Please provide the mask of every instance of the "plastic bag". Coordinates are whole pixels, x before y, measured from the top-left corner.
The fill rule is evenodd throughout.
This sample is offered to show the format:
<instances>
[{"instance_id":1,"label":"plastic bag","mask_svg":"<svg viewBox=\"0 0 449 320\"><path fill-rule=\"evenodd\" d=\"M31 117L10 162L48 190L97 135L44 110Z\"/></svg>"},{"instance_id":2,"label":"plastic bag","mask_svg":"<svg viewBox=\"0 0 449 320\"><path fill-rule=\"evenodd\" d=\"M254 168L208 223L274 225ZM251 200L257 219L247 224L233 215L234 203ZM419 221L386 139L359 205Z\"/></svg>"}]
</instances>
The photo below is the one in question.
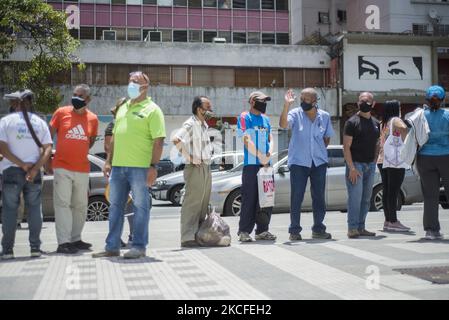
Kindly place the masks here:
<instances>
[{"instance_id":1,"label":"plastic bag","mask_svg":"<svg viewBox=\"0 0 449 320\"><path fill-rule=\"evenodd\" d=\"M273 167L262 167L259 171L257 175L258 183L258 188L259 204L260 208L274 207L275 189L274 179L273 172Z\"/></svg>"},{"instance_id":2,"label":"plastic bag","mask_svg":"<svg viewBox=\"0 0 449 320\"><path fill-rule=\"evenodd\" d=\"M206 219L202 223L196 235L196 241L202 246L211 247L216 246L223 247L230 246L231 242L230 229L228 224L221 218L219 214L215 212L215 207L212 212L207 215Z\"/></svg>"}]
</instances>

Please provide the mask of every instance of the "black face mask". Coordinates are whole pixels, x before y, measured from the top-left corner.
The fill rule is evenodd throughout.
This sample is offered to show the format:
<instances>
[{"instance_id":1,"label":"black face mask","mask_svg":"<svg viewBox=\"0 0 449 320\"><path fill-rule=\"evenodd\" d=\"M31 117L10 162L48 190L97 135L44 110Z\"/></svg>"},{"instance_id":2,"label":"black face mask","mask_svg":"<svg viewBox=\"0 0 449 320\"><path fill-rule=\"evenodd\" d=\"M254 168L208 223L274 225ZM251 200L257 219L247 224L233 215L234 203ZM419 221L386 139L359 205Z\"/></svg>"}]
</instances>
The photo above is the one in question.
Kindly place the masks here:
<instances>
[{"instance_id":1,"label":"black face mask","mask_svg":"<svg viewBox=\"0 0 449 320\"><path fill-rule=\"evenodd\" d=\"M263 114L267 113L266 112L267 104L265 101L255 101L255 103L254 108L259 111Z\"/></svg>"},{"instance_id":2,"label":"black face mask","mask_svg":"<svg viewBox=\"0 0 449 320\"><path fill-rule=\"evenodd\" d=\"M358 106L360 107L360 111L364 113L367 113L372 111L372 104L368 104L367 102L363 102Z\"/></svg>"},{"instance_id":3,"label":"black face mask","mask_svg":"<svg viewBox=\"0 0 449 320\"><path fill-rule=\"evenodd\" d=\"M305 103L307 102L302 102L301 105L302 109L307 112L308 111L310 111L314 106L313 104Z\"/></svg>"},{"instance_id":4,"label":"black face mask","mask_svg":"<svg viewBox=\"0 0 449 320\"><path fill-rule=\"evenodd\" d=\"M71 101L73 106L76 110L78 110L85 107L86 105L86 103L84 99L80 97L74 96L73 96Z\"/></svg>"}]
</instances>

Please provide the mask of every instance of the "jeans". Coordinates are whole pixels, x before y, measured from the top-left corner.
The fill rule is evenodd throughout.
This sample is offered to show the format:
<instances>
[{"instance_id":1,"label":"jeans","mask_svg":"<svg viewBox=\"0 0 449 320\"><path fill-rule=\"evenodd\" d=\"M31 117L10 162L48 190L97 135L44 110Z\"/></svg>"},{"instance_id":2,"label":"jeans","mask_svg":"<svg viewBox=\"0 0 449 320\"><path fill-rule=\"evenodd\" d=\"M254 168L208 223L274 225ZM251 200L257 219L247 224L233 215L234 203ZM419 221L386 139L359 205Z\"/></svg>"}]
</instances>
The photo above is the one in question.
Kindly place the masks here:
<instances>
[{"instance_id":1,"label":"jeans","mask_svg":"<svg viewBox=\"0 0 449 320\"><path fill-rule=\"evenodd\" d=\"M354 166L361 175L361 177L358 177L356 183L353 185L349 179L349 167L346 165L346 184L348 192L348 228L361 230L365 229L365 220L370 207L371 198L374 181L376 167L376 163L364 163L354 162Z\"/></svg>"},{"instance_id":2,"label":"jeans","mask_svg":"<svg viewBox=\"0 0 449 320\"><path fill-rule=\"evenodd\" d=\"M40 235L42 227L41 193L42 187L42 177L40 173L35 177L33 182L26 182L26 172L17 167L10 167L3 171L2 184L2 200L3 204L2 213L2 230L3 234L2 243L3 252L12 251L14 246L17 223L17 218L21 192L23 192L24 199L28 214L29 234L29 239L31 250L39 250L41 245Z\"/></svg>"},{"instance_id":3,"label":"jeans","mask_svg":"<svg viewBox=\"0 0 449 320\"><path fill-rule=\"evenodd\" d=\"M151 205L151 197L147 185L147 168L121 167L113 167L111 172L110 181L110 202L109 225L109 232L106 241L106 251L112 251L116 252L120 250L122 230L123 231L125 207L128 199L129 192L132 191L134 213L133 220L133 235L132 248L142 251L145 251L148 244L149 234L149 225Z\"/></svg>"},{"instance_id":4,"label":"jeans","mask_svg":"<svg viewBox=\"0 0 449 320\"><path fill-rule=\"evenodd\" d=\"M301 208L305 193L308 179L310 177L314 224L311 231L318 233L323 233L327 230L323 223L326 212L325 193L327 167L327 163L317 167L313 163L311 168L295 165L290 166L291 198L291 212L290 216L291 222L289 229L289 234L299 234L302 230L300 224Z\"/></svg>"},{"instance_id":5,"label":"jeans","mask_svg":"<svg viewBox=\"0 0 449 320\"><path fill-rule=\"evenodd\" d=\"M260 234L269 230L269 225L271 218L272 208L265 208L261 209L259 205L258 188L258 184L257 175L261 167L258 165L248 165L243 167L242 178L242 185L241 189L242 201L239 225L239 230L238 234L244 232L251 234L255 226L257 225L256 234Z\"/></svg>"},{"instance_id":6,"label":"jeans","mask_svg":"<svg viewBox=\"0 0 449 320\"><path fill-rule=\"evenodd\" d=\"M401 186L404 180L405 174L405 169L401 168L387 168L383 169L381 164L379 164L378 167L381 173L383 190L383 195L382 200L384 213L386 222L394 223L398 221L397 218L397 200L400 195Z\"/></svg>"}]
</instances>

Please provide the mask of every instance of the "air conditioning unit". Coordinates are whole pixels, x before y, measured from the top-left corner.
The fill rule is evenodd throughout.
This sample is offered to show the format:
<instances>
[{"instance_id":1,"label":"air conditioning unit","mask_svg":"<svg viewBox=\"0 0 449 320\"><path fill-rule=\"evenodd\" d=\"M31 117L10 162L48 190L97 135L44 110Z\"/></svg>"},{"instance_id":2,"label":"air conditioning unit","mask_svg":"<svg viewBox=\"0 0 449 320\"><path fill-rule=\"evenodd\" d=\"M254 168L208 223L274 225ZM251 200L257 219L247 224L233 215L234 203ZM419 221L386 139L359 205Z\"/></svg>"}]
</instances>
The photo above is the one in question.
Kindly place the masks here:
<instances>
[{"instance_id":1,"label":"air conditioning unit","mask_svg":"<svg viewBox=\"0 0 449 320\"><path fill-rule=\"evenodd\" d=\"M212 40L213 43L224 43L228 42L226 40L226 38L224 38L214 37Z\"/></svg>"},{"instance_id":2,"label":"air conditioning unit","mask_svg":"<svg viewBox=\"0 0 449 320\"><path fill-rule=\"evenodd\" d=\"M103 30L103 33L102 40L110 40L115 41L116 39L116 31L114 30Z\"/></svg>"},{"instance_id":3,"label":"air conditioning unit","mask_svg":"<svg viewBox=\"0 0 449 320\"><path fill-rule=\"evenodd\" d=\"M150 31L146 34L148 35L145 37L144 41L151 42L162 42L162 32L160 31Z\"/></svg>"}]
</instances>

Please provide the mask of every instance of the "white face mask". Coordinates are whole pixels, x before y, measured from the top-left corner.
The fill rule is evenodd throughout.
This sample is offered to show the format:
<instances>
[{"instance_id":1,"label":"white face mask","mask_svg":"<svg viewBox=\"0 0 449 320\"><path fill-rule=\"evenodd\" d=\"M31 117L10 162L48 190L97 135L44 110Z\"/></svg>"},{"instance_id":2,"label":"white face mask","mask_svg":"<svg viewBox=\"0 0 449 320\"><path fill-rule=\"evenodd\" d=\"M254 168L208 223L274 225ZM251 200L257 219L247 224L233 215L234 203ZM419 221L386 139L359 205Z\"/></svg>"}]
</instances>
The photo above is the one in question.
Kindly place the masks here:
<instances>
[{"instance_id":1,"label":"white face mask","mask_svg":"<svg viewBox=\"0 0 449 320\"><path fill-rule=\"evenodd\" d=\"M131 99L135 99L140 96L140 89L141 85L133 82L130 82L128 86L128 95Z\"/></svg>"}]
</instances>

